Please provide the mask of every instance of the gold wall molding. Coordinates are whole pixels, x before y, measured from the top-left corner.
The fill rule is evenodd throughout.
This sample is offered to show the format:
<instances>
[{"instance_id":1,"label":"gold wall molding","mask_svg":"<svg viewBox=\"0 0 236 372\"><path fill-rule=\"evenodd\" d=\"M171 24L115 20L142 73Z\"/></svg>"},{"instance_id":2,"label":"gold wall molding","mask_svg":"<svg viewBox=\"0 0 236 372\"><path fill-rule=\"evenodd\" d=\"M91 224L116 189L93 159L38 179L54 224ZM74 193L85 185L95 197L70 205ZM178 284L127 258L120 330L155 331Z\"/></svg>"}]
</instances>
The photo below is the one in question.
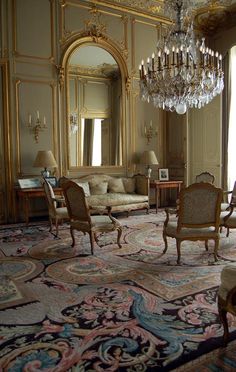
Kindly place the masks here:
<instances>
[{"instance_id":1,"label":"gold wall molding","mask_svg":"<svg viewBox=\"0 0 236 372\"><path fill-rule=\"evenodd\" d=\"M126 15L113 13L99 9L96 5L86 6L79 3L74 3L69 1L61 3L61 23L60 28L61 32L60 43L63 49L74 40L78 38L89 36L92 37L94 42L98 42L100 38L106 39L109 42L116 44L117 48L121 50L124 58L128 60L128 18ZM84 28L76 30L69 30L65 28L65 10L69 5L74 7L86 9L90 13L90 18L86 19L84 23ZM101 19L102 14L108 15L112 17L117 17L121 19L123 23L123 40L116 40L108 35L107 31L107 27L105 23Z\"/></svg>"},{"instance_id":2,"label":"gold wall molding","mask_svg":"<svg viewBox=\"0 0 236 372\"><path fill-rule=\"evenodd\" d=\"M134 0L115 0L111 1L99 0L93 0L93 3L101 7L105 7L127 13L131 15L137 16L140 18L144 18L151 19L155 21L161 21L169 25L171 24L171 21L166 17L160 13L164 1L155 1L156 4L151 6L147 6L147 0L140 1Z\"/></svg>"},{"instance_id":3,"label":"gold wall molding","mask_svg":"<svg viewBox=\"0 0 236 372\"><path fill-rule=\"evenodd\" d=\"M21 140L20 119L19 121L20 113L20 108L19 101L20 95L19 90L21 84L31 84L38 85L36 84L48 86L51 88L51 103L49 103L49 107L51 107L52 121L50 126L51 130L50 136L52 140L52 150L56 158L58 159L59 148L58 147L58 129L56 123L56 88L57 86L55 82L49 81L45 81L26 79L20 79L16 77L14 80L15 84L15 106L16 110L15 112L16 132L15 130L16 137L16 141L15 145L16 151L16 173L17 171L16 177L18 178L24 176L34 176L31 174L25 174L22 172L21 157ZM58 168L60 171L60 166L58 163ZM32 144L34 143L32 136Z\"/></svg>"},{"instance_id":4,"label":"gold wall molding","mask_svg":"<svg viewBox=\"0 0 236 372\"><path fill-rule=\"evenodd\" d=\"M143 24L154 28L157 30L156 41L157 42L162 32L163 26L160 22L160 24L153 23L149 21L143 20L138 19L133 17L131 20L131 48L130 46L131 52L130 51L131 57L131 77L135 76L135 77L139 78L137 66L140 64L140 60L138 64L137 65L136 48L136 31L135 26L138 24ZM166 30L166 25L165 28Z\"/></svg>"},{"instance_id":5,"label":"gold wall molding","mask_svg":"<svg viewBox=\"0 0 236 372\"><path fill-rule=\"evenodd\" d=\"M50 30L51 36L50 34L51 46L51 55L48 57L41 57L37 55L30 55L21 53L18 49L17 40L17 13L16 6L17 0L12 0L12 29L13 47L12 56L16 58L21 58L21 57L39 60L43 60L48 61L51 63L54 63L55 57L55 35L54 31L55 25L54 3L55 0L47 0L50 4Z\"/></svg>"},{"instance_id":6,"label":"gold wall molding","mask_svg":"<svg viewBox=\"0 0 236 372\"><path fill-rule=\"evenodd\" d=\"M3 124L1 129L2 137L2 156L4 160L4 184L1 185L3 189L4 197L4 203L2 204L5 208L4 215L5 222L13 221L15 214L15 209L13 187L13 173L14 169L12 165L12 124L10 118L10 114L11 110L9 96L10 98L9 81L9 62L4 59L0 59L0 72L2 76L2 84L1 88L2 90L1 94L3 98L2 99L3 108L2 113Z\"/></svg>"},{"instance_id":7,"label":"gold wall molding","mask_svg":"<svg viewBox=\"0 0 236 372\"><path fill-rule=\"evenodd\" d=\"M4 7L3 1L0 1L0 58L7 58L8 56L9 51L8 50L8 35L7 31L8 27L8 20L6 12L6 8L5 10Z\"/></svg>"}]
</instances>

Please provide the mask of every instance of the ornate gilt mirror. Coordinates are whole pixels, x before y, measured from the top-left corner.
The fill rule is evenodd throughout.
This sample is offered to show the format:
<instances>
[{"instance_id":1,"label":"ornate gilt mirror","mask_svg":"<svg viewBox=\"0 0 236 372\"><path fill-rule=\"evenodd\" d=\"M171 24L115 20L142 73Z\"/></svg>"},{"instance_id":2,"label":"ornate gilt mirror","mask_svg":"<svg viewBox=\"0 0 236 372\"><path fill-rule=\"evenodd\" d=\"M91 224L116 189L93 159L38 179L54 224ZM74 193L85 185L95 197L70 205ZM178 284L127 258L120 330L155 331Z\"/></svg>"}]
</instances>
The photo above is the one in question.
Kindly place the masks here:
<instances>
[{"instance_id":1,"label":"ornate gilt mirror","mask_svg":"<svg viewBox=\"0 0 236 372\"><path fill-rule=\"evenodd\" d=\"M107 44L101 41L97 43L86 40L86 42L78 41L79 45L75 45L70 47L66 57L65 69L66 75L66 93L67 97L66 104L67 126L67 146L68 170L75 170L82 167L85 169L88 167L124 167L126 162L125 155L125 122L124 118L125 112L125 104L124 83L125 79L123 62L120 63L119 57L115 54L114 49Z\"/></svg>"}]
</instances>

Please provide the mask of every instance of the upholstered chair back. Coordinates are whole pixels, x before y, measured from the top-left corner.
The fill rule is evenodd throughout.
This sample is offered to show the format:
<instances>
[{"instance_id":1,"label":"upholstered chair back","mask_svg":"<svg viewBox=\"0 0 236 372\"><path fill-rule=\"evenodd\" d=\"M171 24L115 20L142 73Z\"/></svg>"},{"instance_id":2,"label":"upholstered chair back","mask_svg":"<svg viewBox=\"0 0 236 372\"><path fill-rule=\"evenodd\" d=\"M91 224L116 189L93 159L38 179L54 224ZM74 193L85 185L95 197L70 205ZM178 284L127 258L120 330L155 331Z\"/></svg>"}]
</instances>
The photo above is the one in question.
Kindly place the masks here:
<instances>
[{"instance_id":1,"label":"upholstered chair back","mask_svg":"<svg viewBox=\"0 0 236 372\"><path fill-rule=\"evenodd\" d=\"M212 226L219 227L220 206L222 198L222 189L217 188L210 184L201 182L202 183L196 183L191 185L187 188L181 190L179 197L179 218L178 223L179 227L183 226L188 227L199 225L203 227Z\"/></svg>"},{"instance_id":2,"label":"upholstered chair back","mask_svg":"<svg viewBox=\"0 0 236 372\"><path fill-rule=\"evenodd\" d=\"M56 204L54 192L52 187L50 183L45 180L43 182L43 186L45 193L48 206L49 211L49 215L50 214L54 216L56 213Z\"/></svg>"},{"instance_id":3,"label":"upholstered chair back","mask_svg":"<svg viewBox=\"0 0 236 372\"><path fill-rule=\"evenodd\" d=\"M201 173L200 174L196 176L196 182L205 182L213 184L215 180L214 174L213 176L211 173L207 172L203 172Z\"/></svg>"},{"instance_id":4,"label":"upholstered chair back","mask_svg":"<svg viewBox=\"0 0 236 372\"><path fill-rule=\"evenodd\" d=\"M72 181L70 181L63 184L62 185L63 190L69 215L70 219L73 220L82 221L86 221L90 222L91 220L90 218L89 207L85 196L84 189L76 183Z\"/></svg>"}]
</instances>

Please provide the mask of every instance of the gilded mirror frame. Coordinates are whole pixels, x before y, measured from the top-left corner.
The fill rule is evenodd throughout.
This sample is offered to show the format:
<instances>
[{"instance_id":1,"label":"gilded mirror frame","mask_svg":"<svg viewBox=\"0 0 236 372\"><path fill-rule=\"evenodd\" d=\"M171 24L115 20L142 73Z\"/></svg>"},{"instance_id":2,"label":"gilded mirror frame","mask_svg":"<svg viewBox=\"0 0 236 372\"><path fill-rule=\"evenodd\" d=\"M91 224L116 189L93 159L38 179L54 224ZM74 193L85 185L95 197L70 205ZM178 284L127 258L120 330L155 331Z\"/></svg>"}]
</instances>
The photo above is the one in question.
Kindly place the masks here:
<instances>
[{"instance_id":1,"label":"gilded mirror frame","mask_svg":"<svg viewBox=\"0 0 236 372\"><path fill-rule=\"evenodd\" d=\"M63 120L62 127L62 140L64 151L64 155L61 160L62 166L62 173L68 176L77 176L79 172L85 174L91 173L126 174L127 172L127 121L128 117L127 113L128 101L128 96L126 88L126 83L128 80L128 72L126 63L121 53L113 43L102 37L84 36L86 37L81 37L75 40L68 46L63 55L60 70L60 80L62 103L62 116ZM75 51L77 49L83 46L88 46L88 45L102 48L108 52L115 60L120 70L121 78L122 109L121 112L122 140L122 155L123 163L119 166L114 165L100 166L70 166L69 146L70 142L69 129L70 124L69 122L70 118L69 101L69 61L71 56Z\"/></svg>"}]
</instances>

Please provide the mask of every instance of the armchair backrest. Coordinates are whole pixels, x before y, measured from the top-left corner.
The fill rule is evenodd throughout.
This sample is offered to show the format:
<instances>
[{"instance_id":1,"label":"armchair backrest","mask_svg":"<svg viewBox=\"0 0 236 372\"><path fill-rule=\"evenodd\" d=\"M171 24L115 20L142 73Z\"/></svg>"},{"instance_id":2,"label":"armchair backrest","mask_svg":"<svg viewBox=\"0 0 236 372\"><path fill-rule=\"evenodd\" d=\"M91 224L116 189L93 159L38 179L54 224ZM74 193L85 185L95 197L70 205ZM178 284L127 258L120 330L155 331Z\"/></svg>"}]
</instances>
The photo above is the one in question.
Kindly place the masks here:
<instances>
[{"instance_id":1,"label":"armchair backrest","mask_svg":"<svg viewBox=\"0 0 236 372\"><path fill-rule=\"evenodd\" d=\"M196 177L195 181L198 182L207 182L213 184L215 180L214 174L213 176L211 173L207 172L203 172L196 176Z\"/></svg>"},{"instance_id":2,"label":"armchair backrest","mask_svg":"<svg viewBox=\"0 0 236 372\"><path fill-rule=\"evenodd\" d=\"M236 204L236 182L235 180L234 186L232 191L230 203Z\"/></svg>"},{"instance_id":3,"label":"armchair backrest","mask_svg":"<svg viewBox=\"0 0 236 372\"><path fill-rule=\"evenodd\" d=\"M69 181L65 183L61 184L65 198L66 204L68 211L69 216L71 220L75 220L83 222L91 222L91 220L88 203L87 202L83 188L73 181Z\"/></svg>"},{"instance_id":4,"label":"armchair backrest","mask_svg":"<svg viewBox=\"0 0 236 372\"><path fill-rule=\"evenodd\" d=\"M182 189L179 195L178 227L179 232L182 227L207 227L211 226L215 227L215 230L218 231L220 222L220 209L223 193L222 189L216 187L208 183L200 182L202 183L195 183L184 189Z\"/></svg>"},{"instance_id":5,"label":"armchair backrest","mask_svg":"<svg viewBox=\"0 0 236 372\"><path fill-rule=\"evenodd\" d=\"M44 179L43 182L43 187L45 194L47 202L48 208L49 208L49 212L54 213L55 213L56 207L56 201L54 200L55 196L53 189L51 185L48 181Z\"/></svg>"}]
</instances>

